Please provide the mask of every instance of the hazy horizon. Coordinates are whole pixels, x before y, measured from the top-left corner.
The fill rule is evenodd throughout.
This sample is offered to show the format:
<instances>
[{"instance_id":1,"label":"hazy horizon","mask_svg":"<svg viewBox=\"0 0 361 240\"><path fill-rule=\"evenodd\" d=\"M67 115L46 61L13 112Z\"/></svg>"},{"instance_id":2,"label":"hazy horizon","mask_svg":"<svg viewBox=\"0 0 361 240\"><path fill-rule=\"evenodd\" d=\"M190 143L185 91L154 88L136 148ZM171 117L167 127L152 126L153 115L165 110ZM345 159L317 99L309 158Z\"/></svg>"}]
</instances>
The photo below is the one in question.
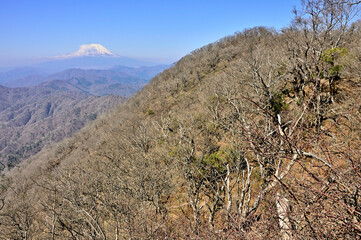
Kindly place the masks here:
<instances>
[{"instance_id":1,"label":"hazy horizon","mask_svg":"<svg viewBox=\"0 0 361 240\"><path fill-rule=\"evenodd\" d=\"M117 1L113 0L101 3L97 1L46 1L42 0L28 1L22 0L8 1L0 0L0 32L7 37L0 38L0 69L19 66L25 66L42 59L76 52L82 44L99 43L111 51L122 56L163 64L171 64L192 51L214 41L238 31L255 26L272 26L279 29L288 25L292 18L292 10L294 6L298 5L298 1L270 1L264 0L255 2L241 1L160 1Z\"/></svg>"}]
</instances>

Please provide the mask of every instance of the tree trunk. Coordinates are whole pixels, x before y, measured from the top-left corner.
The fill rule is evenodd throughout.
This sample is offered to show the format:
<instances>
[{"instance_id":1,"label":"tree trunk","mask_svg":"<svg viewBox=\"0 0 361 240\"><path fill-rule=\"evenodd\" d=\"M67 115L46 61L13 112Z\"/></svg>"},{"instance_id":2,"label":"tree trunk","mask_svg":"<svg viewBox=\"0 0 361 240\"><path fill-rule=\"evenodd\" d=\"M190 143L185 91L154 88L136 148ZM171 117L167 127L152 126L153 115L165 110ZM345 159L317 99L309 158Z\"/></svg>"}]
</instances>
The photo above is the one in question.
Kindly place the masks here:
<instances>
[{"instance_id":1,"label":"tree trunk","mask_svg":"<svg viewBox=\"0 0 361 240\"><path fill-rule=\"evenodd\" d=\"M290 209L289 202L287 198L283 197L278 193L277 192L276 198L277 214L278 212L279 223L281 231L281 239L284 240L289 240L293 239L292 234L292 228L290 220L288 216L288 213Z\"/></svg>"}]
</instances>

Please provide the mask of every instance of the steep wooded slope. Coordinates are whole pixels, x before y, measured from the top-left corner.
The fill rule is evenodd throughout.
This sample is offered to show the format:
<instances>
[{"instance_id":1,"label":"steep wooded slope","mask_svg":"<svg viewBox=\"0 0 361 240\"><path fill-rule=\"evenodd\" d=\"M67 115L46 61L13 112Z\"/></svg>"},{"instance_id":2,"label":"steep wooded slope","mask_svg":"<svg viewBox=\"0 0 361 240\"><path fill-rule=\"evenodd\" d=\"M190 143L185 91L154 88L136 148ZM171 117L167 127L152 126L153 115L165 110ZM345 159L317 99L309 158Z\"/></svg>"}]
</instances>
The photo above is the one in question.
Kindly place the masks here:
<instances>
[{"instance_id":1,"label":"steep wooded slope","mask_svg":"<svg viewBox=\"0 0 361 240\"><path fill-rule=\"evenodd\" d=\"M53 143L58 142L64 138L69 137L84 126L86 122L96 119L97 115L123 102L124 98L115 96L99 97L92 97L88 94L68 91L59 91L44 87L22 88L17 88L13 89L0 86L0 100L1 104L0 115L0 162L10 168L14 167L16 164L40 151L46 145Z\"/></svg>"}]
</instances>

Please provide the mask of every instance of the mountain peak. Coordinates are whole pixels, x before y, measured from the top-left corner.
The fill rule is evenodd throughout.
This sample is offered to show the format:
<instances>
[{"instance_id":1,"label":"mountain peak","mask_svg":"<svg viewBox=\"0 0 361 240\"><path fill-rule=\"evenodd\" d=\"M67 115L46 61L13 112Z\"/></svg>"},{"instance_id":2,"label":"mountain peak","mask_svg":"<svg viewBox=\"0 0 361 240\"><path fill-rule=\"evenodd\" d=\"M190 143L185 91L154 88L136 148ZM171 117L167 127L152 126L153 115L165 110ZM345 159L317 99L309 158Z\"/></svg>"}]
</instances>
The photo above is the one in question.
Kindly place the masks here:
<instances>
[{"instance_id":1,"label":"mountain peak","mask_svg":"<svg viewBox=\"0 0 361 240\"><path fill-rule=\"evenodd\" d=\"M118 56L117 54L113 53L100 44L84 44L82 45L81 45L78 51L74 53L63 55L58 57L63 58L82 57L91 56L101 56L114 57Z\"/></svg>"},{"instance_id":2,"label":"mountain peak","mask_svg":"<svg viewBox=\"0 0 361 240\"><path fill-rule=\"evenodd\" d=\"M79 50L72 55L79 56L100 56L98 55L107 56L115 56L117 55L113 53L104 47L100 44L83 44L85 45L81 45Z\"/></svg>"}]
</instances>

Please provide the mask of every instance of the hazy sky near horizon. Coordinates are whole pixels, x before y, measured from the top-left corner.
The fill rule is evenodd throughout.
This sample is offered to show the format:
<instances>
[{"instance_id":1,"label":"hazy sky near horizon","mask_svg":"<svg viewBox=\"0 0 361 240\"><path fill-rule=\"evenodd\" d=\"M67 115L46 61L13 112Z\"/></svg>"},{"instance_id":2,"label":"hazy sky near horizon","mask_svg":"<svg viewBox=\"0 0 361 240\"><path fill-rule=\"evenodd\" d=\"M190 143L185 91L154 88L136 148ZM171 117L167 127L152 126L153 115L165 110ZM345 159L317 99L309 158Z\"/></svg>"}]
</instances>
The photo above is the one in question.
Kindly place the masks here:
<instances>
[{"instance_id":1,"label":"hazy sky near horizon","mask_svg":"<svg viewBox=\"0 0 361 240\"><path fill-rule=\"evenodd\" d=\"M165 63L171 63L192 51L207 44L246 28L257 26L267 26L279 29L288 25L292 18L292 9L300 2L296 0L260 0L256 1L242 0L96 0L0 0L0 67L23 64L32 59L61 55L77 51L81 44L98 43L115 53L125 56L144 59L149 59Z\"/></svg>"}]
</instances>

